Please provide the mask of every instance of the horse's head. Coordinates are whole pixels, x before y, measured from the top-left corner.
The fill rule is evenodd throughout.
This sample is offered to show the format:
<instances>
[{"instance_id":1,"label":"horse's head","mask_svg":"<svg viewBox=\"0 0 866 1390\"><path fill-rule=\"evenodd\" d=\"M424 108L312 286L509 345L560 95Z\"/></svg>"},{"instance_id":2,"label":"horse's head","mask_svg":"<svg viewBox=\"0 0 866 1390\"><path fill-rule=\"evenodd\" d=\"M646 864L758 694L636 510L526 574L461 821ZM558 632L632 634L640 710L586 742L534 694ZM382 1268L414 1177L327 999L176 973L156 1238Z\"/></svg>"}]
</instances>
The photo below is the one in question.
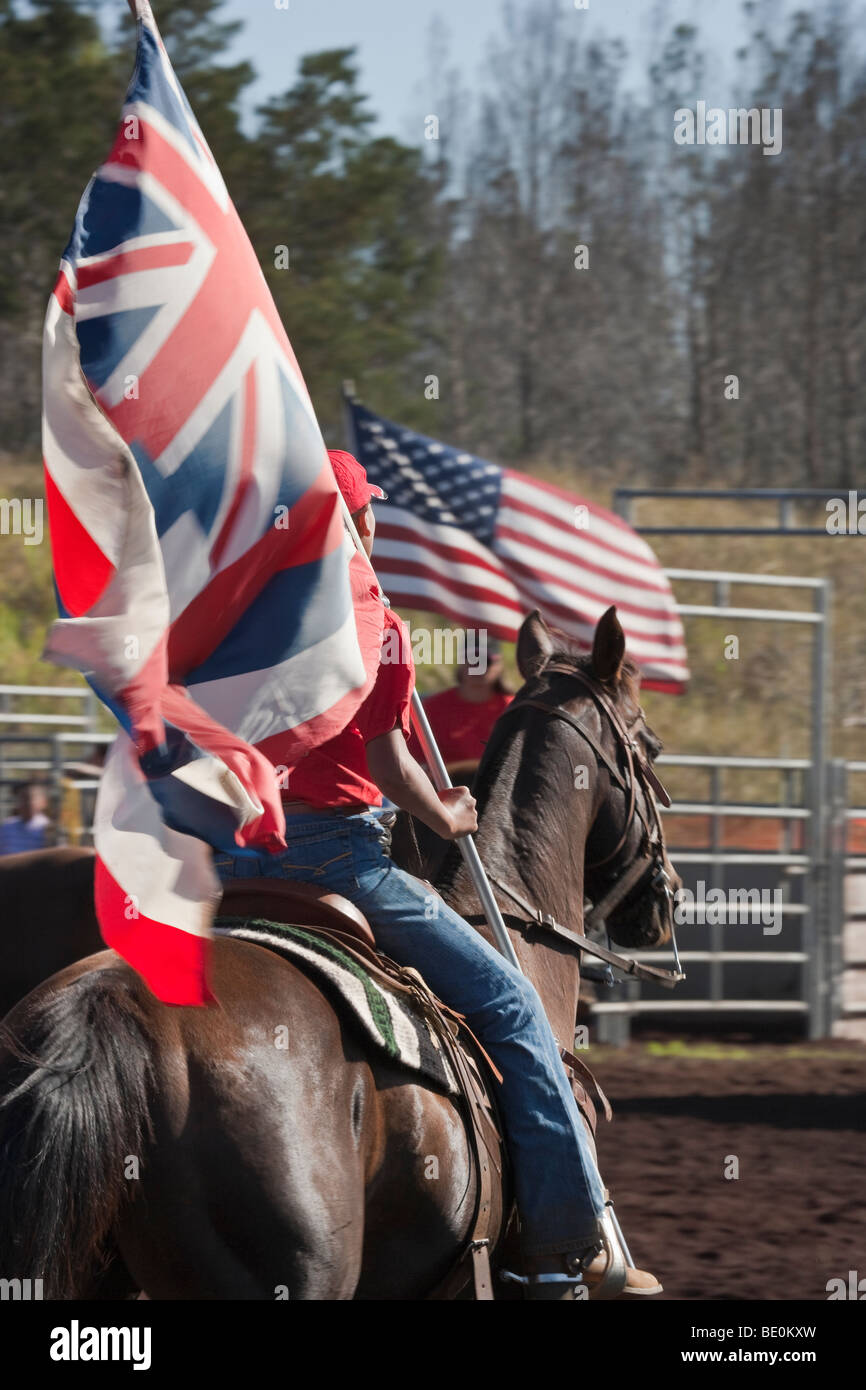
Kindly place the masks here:
<instances>
[{"instance_id":1,"label":"horse's head","mask_svg":"<svg viewBox=\"0 0 866 1390\"><path fill-rule=\"evenodd\" d=\"M515 708L528 701L550 707L553 717L562 721L563 757L574 758L573 797L585 799L572 805L583 825L587 823L586 797L592 797L586 848L584 888L615 942L633 948L657 946L670 939L673 895L680 883L668 857L655 796L667 798L651 767L662 745L645 721L639 701L639 677L636 667L626 658L624 634L613 606L602 616L596 628L591 656L576 654L562 634L551 630L537 611L529 616L520 629L517 651L518 666L527 684L517 694Z\"/></svg>"}]
</instances>

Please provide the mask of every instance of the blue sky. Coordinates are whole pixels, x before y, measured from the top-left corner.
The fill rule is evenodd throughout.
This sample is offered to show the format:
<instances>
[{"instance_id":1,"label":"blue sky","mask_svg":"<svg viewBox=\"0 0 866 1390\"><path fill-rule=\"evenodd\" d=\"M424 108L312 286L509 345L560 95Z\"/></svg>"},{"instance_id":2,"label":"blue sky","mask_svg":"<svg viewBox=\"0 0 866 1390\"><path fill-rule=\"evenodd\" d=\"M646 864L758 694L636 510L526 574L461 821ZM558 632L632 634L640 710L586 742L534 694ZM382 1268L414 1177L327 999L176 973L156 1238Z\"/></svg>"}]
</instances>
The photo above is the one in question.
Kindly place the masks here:
<instances>
[{"instance_id":1,"label":"blue sky","mask_svg":"<svg viewBox=\"0 0 866 1390\"><path fill-rule=\"evenodd\" d=\"M483 67L489 37L499 30L503 0L288 0L288 9L276 8L286 0L226 0L224 15L243 20L245 27L236 43L237 55L249 58L260 75L246 102L247 110L269 95L286 89L291 84L299 57L306 52L337 46L358 46L363 89L368 95L380 130L417 142L419 121L436 103L427 80L427 61L431 23L438 15L450 33L452 59L471 89ZM713 58L706 95L720 105L728 105L729 89L725 70L745 34L741 0L666 0L670 24L683 20L697 25ZM574 0L557 0L572 22L590 35L607 34L625 38L632 56L631 80L636 86L644 65L644 52L657 8L655 0L589 0L589 10L575 11ZM797 6L790 0L758 0L773 30ZM800 0L799 8L810 7L808 0ZM157 16L159 0L152 0ZM528 0L514 0L518 8Z\"/></svg>"}]
</instances>

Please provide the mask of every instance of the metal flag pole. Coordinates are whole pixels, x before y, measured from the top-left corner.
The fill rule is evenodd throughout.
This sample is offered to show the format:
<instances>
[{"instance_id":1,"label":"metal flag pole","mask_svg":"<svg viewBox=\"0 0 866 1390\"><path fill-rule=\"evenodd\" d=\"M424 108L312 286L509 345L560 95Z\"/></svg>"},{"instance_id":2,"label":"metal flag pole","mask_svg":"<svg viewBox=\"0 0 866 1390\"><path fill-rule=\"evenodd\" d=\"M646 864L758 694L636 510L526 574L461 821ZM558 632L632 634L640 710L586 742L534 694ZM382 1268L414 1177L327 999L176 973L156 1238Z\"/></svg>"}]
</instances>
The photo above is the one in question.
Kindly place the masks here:
<instances>
[{"instance_id":1,"label":"metal flag pole","mask_svg":"<svg viewBox=\"0 0 866 1390\"><path fill-rule=\"evenodd\" d=\"M508 932L481 861L474 839L468 835L459 838L456 842L467 868L498 949L515 968L523 973ZM413 691L411 707L412 721L435 788L440 791L453 787L417 689ZM353 382L343 381L343 400L348 440L353 452L357 455L358 445L350 404L354 396ZM372 564L364 549L347 507L343 502L344 521L356 548L369 565L384 604L390 608L389 601L383 592Z\"/></svg>"},{"instance_id":2,"label":"metal flag pole","mask_svg":"<svg viewBox=\"0 0 866 1390\"><path fill-rule=\"evenodd\" d=\"M492 931L498 948L514 967L521 971L520 964L487 877L474 840L470 834L459 838L456 842L469 872L487 921ZM448 789L453 786L446 768L418 692L414 689L411 704L412 721L431 775L431 780L438 791Z\"/></svg>"}]
</instances>

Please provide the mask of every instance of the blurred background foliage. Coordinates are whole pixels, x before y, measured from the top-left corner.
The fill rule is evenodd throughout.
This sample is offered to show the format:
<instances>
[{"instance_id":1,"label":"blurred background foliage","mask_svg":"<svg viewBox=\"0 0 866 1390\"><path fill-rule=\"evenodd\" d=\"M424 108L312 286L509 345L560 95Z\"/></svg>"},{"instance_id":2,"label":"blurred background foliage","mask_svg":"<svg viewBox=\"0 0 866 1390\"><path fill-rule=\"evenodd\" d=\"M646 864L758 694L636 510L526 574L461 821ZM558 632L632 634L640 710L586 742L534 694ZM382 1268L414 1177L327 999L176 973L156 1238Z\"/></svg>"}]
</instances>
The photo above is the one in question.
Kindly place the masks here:
<instances>
[{"instance_id":1,"label":"blurred background foliage","mask_svg":"<svg viewBox=\"0 0 866 1390\"><path fill-rule=\"evenodd\" d=\"M646 75L637 94L625 84L626 47L621 39L587 42L556 0L504 5L485 80L468 92L440 25L433 25L429 54L432 88L438 92L439 138L410 145L375 133L351 48L304 55L287 90L242 122L241 99L254 74L238 23L223 22L221 0L158 0L161 31L258 254L308 383L327 438L340 433L339 381L351 376L373 408L499 460L555 464L575 485L601 481L611 465L625 466L635 482L709 478L732 483L853 486L866 441L866 399L862 391L866 329L866 87L861 26L839 2L795 14L780 47L761 30L760 7L746 2L732 85L743 107L783 108L783 152L768 158L760 147L676 146L672 113L700 90L706 58L693 28L658 29L640 58ZM108 150L133 60L132 20L118 0L116 31L107 34L88 0L0 0L0 416L6 449L38 446L40 337L44 305L86 181ZM739 376L739 401L725 400L724 379ZM589 248L589 269L573 267L578 243ZM424 380L439 378L439 400L425 400ZM274 266L280 246L289 248L289 270Z\"/></svg>"}]
</instances>

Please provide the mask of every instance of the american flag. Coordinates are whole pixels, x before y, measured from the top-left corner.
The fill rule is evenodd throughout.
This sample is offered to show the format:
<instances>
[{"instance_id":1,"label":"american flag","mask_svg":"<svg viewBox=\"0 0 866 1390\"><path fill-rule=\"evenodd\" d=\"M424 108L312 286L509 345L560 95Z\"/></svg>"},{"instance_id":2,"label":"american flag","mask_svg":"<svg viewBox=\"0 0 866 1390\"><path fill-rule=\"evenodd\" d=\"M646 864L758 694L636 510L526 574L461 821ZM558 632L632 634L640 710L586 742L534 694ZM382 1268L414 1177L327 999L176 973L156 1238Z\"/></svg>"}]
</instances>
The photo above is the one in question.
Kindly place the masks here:
<instances>
[{"instance_id":1,"label":"american flag","mask_svg":"<svg viewBox=\"0 0 866 1390\"><path fill-rule=\"evenodd\" d=\"M284 821L274 763L290 768L304 750L338 733L368 691L378 661L383 615L369 573L345 537L342 503L308 394L260 268L206 142L169 62L146 0L138 0L137 63L113 149L84 193L48 310L45 329L43 443L59 620L52 629L45 655L82 670L123 727L106 765L96 811L96 904L103 933L167 1003L207 1001L206 940L219 891L209 844L232 850L283 846Z\"/></svg>"},{"instance_id":2,"label":"american flag","mask_svg":"<svg viewBox=\"0 0 866 1390\"><path fill-rule=\"evenodd\" d=\"M683 629L671 588L649 546L621 519L597 505L546 482L497 465L380 417L347 395L346 405L353 446L370 479L385 490L389 501L376 503L375 568L392 604L438 613L462 625L486 628L491 635L512 642L526 613L536 608L579 645L590 648L596 621L611 604L615 605L627 638L628 653L641 668L644 686L673 693L682 692L688 679Z\"/></svg>"}]
</instances>

